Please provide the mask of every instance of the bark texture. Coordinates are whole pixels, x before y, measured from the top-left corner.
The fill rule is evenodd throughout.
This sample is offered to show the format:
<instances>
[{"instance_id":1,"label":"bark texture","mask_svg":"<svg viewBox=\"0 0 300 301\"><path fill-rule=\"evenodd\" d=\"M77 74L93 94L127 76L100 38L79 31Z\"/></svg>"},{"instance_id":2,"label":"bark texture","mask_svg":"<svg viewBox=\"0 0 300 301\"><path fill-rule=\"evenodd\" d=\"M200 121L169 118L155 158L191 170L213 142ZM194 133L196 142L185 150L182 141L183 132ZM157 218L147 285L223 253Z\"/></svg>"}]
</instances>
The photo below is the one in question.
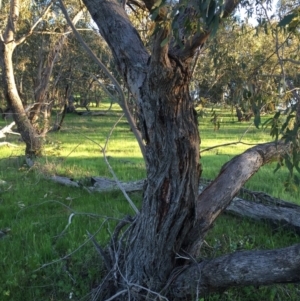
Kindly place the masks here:
<instances>
[{"instance_id":1,"label":"bark texture","mask_svg":"<svg viewBox=\"0 0 300 301\"><path fill-rule=\"evenodd\" d=\"M202 296L210 292L224 290L230 287L234 287L252 285L260 286L275 283L287 283L300 281L300 243L293 246L276 250L258 251L249 251L237 252L223 256L210 260L206 260L197 264L192 264L183 271L172 284L171 289L172 300L191 300L196 296ZM188 291L193 293L187 295Z\"/></svg>"},{"instance_id":2,"label":"bark texture","mask_svg":"<svg viewBox=\"0 0 300 301\"><path fill-rule=\"evenodd\" d=\"M112 52L120 73L127 84L136 101L138 114L139 126L145 146L145 156L147 177L143 190L143 201L141 210L133 220L126 220L117 226L107 253L102 252L109 273L95 294L95 299L140 300L189 300L193 294L202 294L208 291L208 287L223 289L235 285L247 285L255 282L258 276L264 276L263 284L279 281L299 281L298 270L299 264L298 247L277 251L248 253L224 256L208 262L195 263L201 254L201 246L205 236L215 220L226 208L245 182L263 165L289 151L290 146L283 144L268 144L251 149L231 161L223 167L218 177L198 196L199 179L201 172L199 149L200 141L197 119L189 93L189 83L191 78L190 61L197 48L203 44L209 35L209 29L185 39L186 31L182 28L183 49L172 43L164 43L170 32L170 27L164 21L168 11L168 7L161 8L155 20L159 26L153 35L152 46L149 50L144 46L136 30L132 25L123 7L116 0L83 0L98 26L101 34L108 44ZM186 19L199 17L191 5L180 12L177 17L179 26L183 26ZM239 1L228 1L225 4L224 18L230 14ZM278 272L278 277L268 276L264 272L266 267ZM145 7L151 12L155 1L144 0ZM130 226L121 235L121 229L130 222ZM250 266L257 257L258 263L254 269ZM207 279L201 282L202 270ZM216 13L216 18L222 19L220 15ZM219 279L218 272L225 279ZM278 255L285 254L284 260ZM283 270L285 263L288 267Z\"/></svg>"}]
</instances>

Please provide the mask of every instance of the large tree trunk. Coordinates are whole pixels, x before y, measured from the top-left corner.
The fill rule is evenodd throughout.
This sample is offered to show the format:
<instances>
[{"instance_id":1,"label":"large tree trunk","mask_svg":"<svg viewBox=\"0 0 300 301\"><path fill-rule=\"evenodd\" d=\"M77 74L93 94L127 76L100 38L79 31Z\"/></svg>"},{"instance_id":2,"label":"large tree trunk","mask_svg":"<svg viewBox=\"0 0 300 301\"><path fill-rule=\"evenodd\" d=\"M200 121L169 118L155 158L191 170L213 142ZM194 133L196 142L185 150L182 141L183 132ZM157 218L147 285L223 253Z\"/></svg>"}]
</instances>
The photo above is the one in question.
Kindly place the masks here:
<instances>
[{"instance_id":1,"label":"large tree trunk","mask_svg":"<svg viewBox=\"0 0 300 301\"><path fill-rule=\"evenodd\" d=\"M130 247L125 254L124 266L132 282L156 291L160 291L168 278L176 263L176 255L180 250L186 236L191 230L195 216L195 202L198 192L198 182L200 173L199 160L199 140L197 120L194 113L193 105L188 92L189 73L187 68L182 68L173 62L170 68L162 70L153 66L150 72L151 76L147 78L141 90L144 96L144 103L140 107L140 122L144 139L146 144L146 157L147 183L144 190L143 203L141 211L136 220L129 239L132 240Z\"/></svg>"},{"instance_id":2,"label":"large tree trunk","mask_svg":"<svg viewBox=\"0 0 300 301\"><path fill-rule=\"evenodd\" d=\"M265 145L248 151L224 166L216 180L198 196L198 184L201 171L199 163L199 148L200 142L197 120L189 94L188 86L190 81L189 60L196 48L204 43L210 32L196 33L183 50L177 47L169 49L169 45L164 43L169 33L169 28L160 23L160 27L153 36L153 45L150 56L128 18L124 9L115 0L84 0L103 37L109 44L120 72L130 89L137 102L139 124L146 150L145 158L146 162L147 178L144 188L142 208L126 231L120 235L122 227L130 220L124 220L116 229L107 253L102 252L108 273L104 281L95 294L95 299L124 300L191 300L193 294L202 295L209 291L210 286L214 290L223 289L234 285L267 284L274 282L286 282L299 280L298 274L300 258L296 254L299 246L284 250L258 253L252 252L221 257L208 262L197 263L205 235L215 220L226 208L245 182L264 164L290 150L289 146L282 143ZM237 1L226 1L224 17L236 6ZM245 267L257 258L261 263L245 271ZM151 11L155 1L145 0L144 5ZM278 272L275 276L263 273L266 267ZM186 19L179 16L177 21L184 23ZM289 263L286 270L281 270L285 263ZM222 274L223 278L217 277L214 272ZM280 257L283 252L286 256L282 261ZM163 17L164 9L158 17ZM206 279L201 279L202 271ZM229 264L233 269L228 269ZM190 7L188 11L190 17Z\"/></svg>"}]
</instances>

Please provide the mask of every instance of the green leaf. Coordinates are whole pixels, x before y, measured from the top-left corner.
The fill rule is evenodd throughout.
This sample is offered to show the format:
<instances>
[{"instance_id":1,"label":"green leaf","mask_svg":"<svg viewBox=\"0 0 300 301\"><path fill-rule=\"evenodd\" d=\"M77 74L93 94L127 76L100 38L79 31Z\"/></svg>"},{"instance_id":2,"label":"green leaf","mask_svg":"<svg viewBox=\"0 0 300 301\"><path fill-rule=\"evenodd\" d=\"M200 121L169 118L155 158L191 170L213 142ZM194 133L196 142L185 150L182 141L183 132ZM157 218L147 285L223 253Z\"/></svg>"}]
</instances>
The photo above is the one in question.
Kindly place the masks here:
<instances>
[{"instance_id":1,"label":"green leaf","mask_svg":"<svg viewBox=\"0 0 300 301\"><path fill-rule=\"evenodd\" d=\"M292 176L293 170L293 165L289 158L287 156L285 159L285 164L289 171Z\"/></svg>"},{"instance_id":2,"label":"green leaf","mask_svg":"<svg viewBox=\"0 0 300 301\"><path fill-rule=\"evenodd\" d=\"M160 46L163 47L169 42L169 36L167 37L161 42Z\"/></svg>"},{"instance_id":3,"label":"green leaf","mask_svg":"<svg viewBox=\"0 0 300 301\"><path fill-rule=\"evenodd\" d=\"M274 173L278 171L282 166L282 164L278 162L276 168L274 169Z\"/></svg>"},{"instance_id":4,"label":"green leaf","mask_svg":"<svg viewBox=\"0 0 300 301\"><path fill-rule=\"evenodd\" d=\"M157 17L159 13L159 8L157 8L153 10L151 16L151 20L154 21L155 21L155 20Z\"/></svg>"},{"instance_id":5,"label":"green leaf","mask_svg":"<svg viewBox=\"0 0 300 301\"><path fill-rule=\"evenodd\" d=\"M272 123L273 119L273 116L272 118L268 118L262 125L262 127L267 127L268 125Z\"/></svg>"},{"instance_id":6,"label":"green leaf","mask_svg":"<svg viewBox=\"0 0 300 301\"><path fill-rule=\"evenodd\" d=\"M284 26L289 25L296 15L297 14L294 13L287 15L279 22L277 26L282 27L286 27Z\"/></svg>"},{"instance_id":7,"label":"green leaf","mask_svg":"<svg viewBox=\"0 0 300 301\"><path fill-rule=\"evenodd\" d=\"M157 0L152 7L152 9L154 9L160 7L160 6L162 2L162 0Z\"/></svg>"},{"instance_id":8,"label":"green leaf","mask_svg":"<svg viewBox=\"0 0 300 301\"><path fill-rule=\"evenodd\" d=\"M260 113L258 113L257 115L256 113L254 120L254 125L257 127L255 128L259 128L260 123L261 125L261 120Z\"/></svg>"}]
</instances>

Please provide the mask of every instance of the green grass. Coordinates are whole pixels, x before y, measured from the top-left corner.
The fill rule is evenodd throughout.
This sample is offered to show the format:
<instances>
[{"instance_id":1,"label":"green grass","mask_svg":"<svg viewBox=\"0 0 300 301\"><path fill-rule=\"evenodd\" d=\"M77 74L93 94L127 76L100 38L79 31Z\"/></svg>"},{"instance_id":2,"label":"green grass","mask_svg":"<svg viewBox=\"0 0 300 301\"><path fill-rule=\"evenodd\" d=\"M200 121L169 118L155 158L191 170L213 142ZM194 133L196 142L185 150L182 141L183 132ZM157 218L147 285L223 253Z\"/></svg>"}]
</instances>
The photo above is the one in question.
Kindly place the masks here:
<instances>
[{"instance_id":1,"label":"green grass","mask_svg":"<svg viewBox=\"0 0 300 301\"><path fill-rule=\"evenodd\" d=\"M112 177L103 159L99 145L103 146L112 127L121 113L119 107L114 104L112 112L116 115L87 117L72 115L67 115L61 132L49 134L45 140L44 157L39 159L35 166L29 170L24 161L24 146L16 136L8 136L7 141L17 144L18 148L0 147L0 179L7 183L0 185L0 229L8 228L12 229L0 242L1 269L0 278L0 300L68 300L72 293L72 301L84 298L100 282L102 269L99 257L88 238L87 231L95 235L97 241L104 245L109 239L118 218L133 212L120 192L90 194L87 190L62 186L47 179L49 175L58 174L86 181L91 175ZM280 247L299 242L299 236L293 233L280 228L274 229L269 225L223 215L218 220L207 238L207 246L203 250L203 256L215 256L242 249L263 249ZM107 151L109 161L120 180L132 180L145 178L144 164L138 146L128 125L123 118L111 136ZM238 141L247 129L243 142L252 144L271 140L268 131L254 128L247 123L234 122L228 111L219 111L223 115L220 131L214 131L209 115L198 120L202 139L201 150L219 144ZM216 294L209 296L205 300L300 300L300 285L276 285L271 287L232 289L220 295ZM248 188L267 192L277 197L298 203L300 199L299 191L286 192L282 184L286 179L287 171L283 169L274 174L274 164L262 168L247 184ZM216 176L222 165L234 156L246 150L249 146L238 144L202 152L203 177L212 179ZM141 195L137 193L130 196L140 206ZM109 105L104 103L99 109L106 109ZM1 120L0 127L4 126L5 122Z\"/></svg>"}]
</instances>

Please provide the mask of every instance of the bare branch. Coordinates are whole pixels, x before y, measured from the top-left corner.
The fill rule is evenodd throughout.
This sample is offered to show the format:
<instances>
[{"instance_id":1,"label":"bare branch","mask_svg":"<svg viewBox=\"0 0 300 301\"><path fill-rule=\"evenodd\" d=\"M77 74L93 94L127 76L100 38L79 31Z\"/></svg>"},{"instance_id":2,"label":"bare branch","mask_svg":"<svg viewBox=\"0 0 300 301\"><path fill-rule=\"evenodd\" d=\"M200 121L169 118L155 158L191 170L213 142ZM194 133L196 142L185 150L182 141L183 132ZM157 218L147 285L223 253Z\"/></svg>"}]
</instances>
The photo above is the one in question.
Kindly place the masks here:
<instances>
[{"instance_id":1,"label":"bare branch","mask_svg":"<svg viewBox=\"0 0 300 301\"><path fill-rule=\"evenodd\" d=\"M295 60L288 58L284 59L281 60L284 61L290 62L297 65L300 65L300 61Z\"/></svg>"},{"instance_id":2,"label":"bare branch","mask_svg":"<svg viewBox=\"0 0 300 301\"><path fill-rule=\"evenodd\" d=\"M101 150L104 157L104 159L117 185L122 192L128 202L132 208L135 212L137 215L139 212L139 211L133 202L130 198L126 191L118 179L116 175L107 158L106 154L106 150L108 143L110 136L111 138L112 133L116 126L123 116L123 114L117 121L111 129L111 130L108 136L107 137L104 147L103 147L98 143L91 139L87 137L87 138L93 142L98 145Z\"/></svg>"},{"instance_id":3,"label":"bare branch","mask_svg":"<svg viewBox=\"0 0 300 301\"><path fill-rule=\"evenodd\" d=\"M179 299L182 297L186 298L197 290L200 296L213 291L220 291L234 286L261 285L266 285L274 283L288 283L300 281L300 244L285 248L273 250L255 251L246 251L238 252L219 257L215 259L205 260L198 264L193 264L187 269L185 269L171 285L171 294Z\"/></svg>"},{"instance_id":4,"label":"bare branch","mask_svg":"<svg viewBox=\"0 0 300 301\"><path fill-rule=\"evenodd\" d=\"M127 292L127 289L123 289L125 290L122 290L116 293L116 294L109 298L104 301L110 301L114 300L119 296Z\"/></svg>"},{"instance_id":5,"label":"bare branch","mask_svg":"<svg viewBox=\"0 0 300 301\"><path fill-rule=\"evenodd\" d=\"M239 4L242 1L240 0L227 0L225 4L224 11L224 12L222 16L223 19L229 17L235 9Z\"/></svg>"},{"instance_id":6,"label":"bare branch","mask_svg":"<svg viewBox=\"0 0 300 301\"><path fill-rule=\"evenodd\" d=\"M120 104L128 121L133 132L137 140L141 150L144 159L146 155L145 150L145 146L142 139L141 134L137 129L137 128L134 121L129 109L122 89L119 83L106 67L99 59L85 42L73 24L69 17L66 9L64 4L62 0L59 0L61 7L63 13L69 25L72 29L74 33L74 34L85 50L88 54L94 61L102 70L108 78L112 81L116 88L118 92L121 99Z\"/></svg>"},{"instance_id":7,"label":"bare branch","mask_svg":"<svg viewBox=\"0 0 300 301\"><path fill-rule=\"evenodd\" d=\"M260 167L283 156L290 151L291 143L286 144L283 140L277 143L273 142L264 144L261 144L249 149L242 154L235 157L224 165L216 179L198 196L196 207L196 216L197 221L194 228L189 236L189 243L190 247L188 251L191 254L196 255L200 249L204 236L211 227L216 218L221 214L237 194L244 184L252 175L258 171Z\"/></svg>"},{"instance_id":8,"label":"bare branch","mask_svg":"<svg viewBox=\"0 0 300 301\"><path fill-rule=\"evenodd\" d=\"M234 141L236 142L231 142L217 145L209 147L206 148L201 150L201 153L212 150L213 149L221 147L234 145L241 144L251 146L256 145L258 144L253 144L245 143L241 141Z\"/></svg>"},{"instance_id":9,"label":"bare branch","mask_svg":"<svg viewBox=\"0 0 300 301\"><path fill-rule=\"evenodd\" d=\"M109 139L115 127L120 120L121 120L122 117L122 115L111 130L109 134L105 143L105 145L102 149L102 152L106 163L118 186L129 203L137 215L138 213L139 215L139 211L122 186L119 181L110 164L106 156L106 150Z\"/></svg>"},{"instance_id":10,"label":"bare branch","mask_svg":"<svg viewBox=\"0 0 300 301\"><path fill-rule=\"evenodd\" d=\"M16 45L18 45L24 42L33 32L36 27L43 19L48 13L53 3L53 0L52 0L45 9L40 18L35 22L27 33L16 41Z\"/></svg>"},{"instance_id":11,"label":"bare branch","mask_svg":"<svg viewBox=\"0 0 300 301\"><path fill-rule=\"evenodd\" d=\"M109 257L106 255L104 251L101 247L97 242L94 237L94 235L90 234L87 230L87 233L93 244L95 248L103 260L107 270L109 271L111 269L111 265Z\"/></svg>"},{"instance_id":12,"label":"bare branch","mask_svg":"<svg viewBox=\"0 0 300 301\"><path fill-rule=\"evenodd\" d=\"M19 133L15 132L12 131L12 128L15 124L15 122L13 122L11 123L0 130L0 139L3 138L7 137L6 136L6 134L9 134L20 135Z\"/></svg>"},{"instance_id":13,"label":"bare branch","mask_svg":"<svg viewBox=\"0 0 300 301\"><path fill-rule=\"evenodd\" d=\"M98 230L83 243L77 248L73 251L66 255L58 259L48 263L43 264L42 266L33 271L33 273L38 271L46 267L51 265L62 261L66 259L74 254L90 241L91 241L93 237L99 233L103 226L107 221L108 220L104 220Z\"/></svg>"}]
</instances>

